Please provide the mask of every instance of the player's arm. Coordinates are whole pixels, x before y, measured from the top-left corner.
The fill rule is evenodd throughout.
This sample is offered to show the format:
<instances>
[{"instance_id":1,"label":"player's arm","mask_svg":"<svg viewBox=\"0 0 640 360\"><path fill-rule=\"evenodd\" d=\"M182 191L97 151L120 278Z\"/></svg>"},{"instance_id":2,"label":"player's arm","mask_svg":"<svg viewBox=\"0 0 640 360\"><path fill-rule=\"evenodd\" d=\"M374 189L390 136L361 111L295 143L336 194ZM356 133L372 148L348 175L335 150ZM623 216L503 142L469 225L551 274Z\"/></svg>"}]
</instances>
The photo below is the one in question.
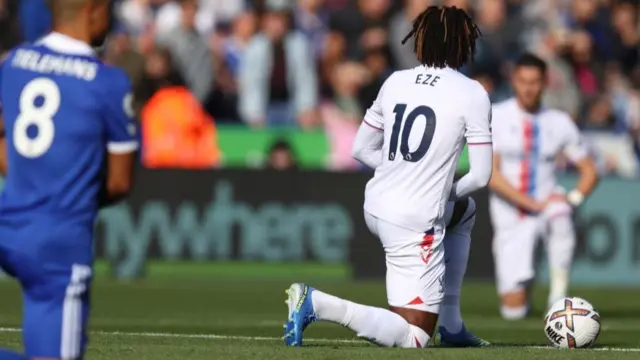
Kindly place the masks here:
<instances>
[{"instance_id":1,"label":"player's arm","mask_svg":"<svg viewBox=\"0 0 640 360\"><path fill-rule=\"evenodd\" d=\"M382 164L382 149L384 141L384 134L383 129L384 121L381 100L385 88L386 82L385 82L372 106L368 109L363 121L360 126L353 145L352 152L352 157L370 168L375 169Z\"/></svg>"},{"instance_id":2,"label":"player's arm","mask_svg":"<svg viewBox=\"0 0 640 360\"><path fill-rule=\"evenodd\" d=\"M491 177L492 171L492 148L491 143L484 143L482 144L469 144L468 151L470 169L468 173L458 180L453 186L451 195L451 200L456 200L465 197L478 190L487 186Z\"/></svg>"},{"instance_id":3,"label":"player's arm","mask_svg":"<svg viewBox=\"0 0 640 360\"><path fill-rule=\"evenodd\" d=\"M599 178L593 158L589 155L588 150L583 141L579 131L574 122L568 117L566 118L567 130L567 140L564 148L564 152L569 159L575 166L579 173L579 179L575 188L567 193L567 200L572 206L576 207L580 205L584 200L595 188L598 182Z\"/></svg>"},{"instance_id":4,"label":"player's arm","mask_svg":"<svg viewBox=\"0 0 640 360\"><path fill-rule=\"evenodd\" d=\"M384 140L384 135L382 129L374 128L365 121L363 121L360 126L353 144L352 154L353 158L365 165L375 170L382 162L382 156L381 151Z\"/></svg>"},{"instance_id":5,"label":"player's arm","mask_svg":"<svg viewBox=\"0 0 640 360\"><path fill-rule=\"evenodd\" d=\"M134 152L131 152L120 154L109 152L107 159L107 171L105 184L101 199L100 200L100 207L106 207L114 204L125 198L131 190L133 183L133 175L136 156Z\"/></svg>"},{"instance_id":6,"label":"player's arm","mask_svg":"<svg viewBox=\"0 0 640 360\"><path fill-rule=\"evenodd\" d=\"M468 196L473 192L486 186L491 178L492 168L492 143L491 128L490 124L491 120L491 104L487 94L484 90L473 98L465 122L466 129L465 136L468 146L469 163L470 167L469 172L452 185L451 200L454 200Z\"/></svg>"},{"instance_id":7,"label":"player's arm","mask_svg":"<svg viewBox=\"0 0 640 360\"><path fill-rule=\"evenodd\" d=\"M536 213L542 210L543 205L538 202L534 199L521 192L512 185L501 172L499 167L500 161L500 156L497 152L493 154L493 170L489 186L490 189L502 198L516 207L532 213Z\"/></svg>"},{"instance_id":8,"label":"player's arm","mask_svg":"<svg viewBox=\"0 0 640 360\"><path fill-rule=\"evenodd\" d=\"M103 192L100 201L102 206L109 206L123 199L132 190L135 164L137 158L136 153L138 148L137 129L137 122L134 118L134 111L132 105L133 98L130 84L124 73L118 72L112 81L113 91L106 96L107 106L105 114L107 145L106 174Z\"/></svg>"}]
</instances>

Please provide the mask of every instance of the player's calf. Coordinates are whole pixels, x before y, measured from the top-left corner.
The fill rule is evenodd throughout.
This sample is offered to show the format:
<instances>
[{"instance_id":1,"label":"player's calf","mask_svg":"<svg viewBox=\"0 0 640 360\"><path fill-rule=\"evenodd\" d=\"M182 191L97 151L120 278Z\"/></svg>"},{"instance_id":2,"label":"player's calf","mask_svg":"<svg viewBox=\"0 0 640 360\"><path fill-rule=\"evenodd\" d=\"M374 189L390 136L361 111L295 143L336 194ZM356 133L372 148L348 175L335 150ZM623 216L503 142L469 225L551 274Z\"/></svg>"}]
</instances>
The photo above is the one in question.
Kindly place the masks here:
<instances>
[{"instance_id":1,"label":"player's calf","mask_svg":"<svg viewBox=\"0 0 640 360\"><path fill-rule=\"evenodd\" d=\"M390 310L399 315L408 323L413 339L409 339L408 345L403 347L426 347L433 337L438 320L438 314L430 312L412 309L391 306Z\"/></svg>"}]
</instances>

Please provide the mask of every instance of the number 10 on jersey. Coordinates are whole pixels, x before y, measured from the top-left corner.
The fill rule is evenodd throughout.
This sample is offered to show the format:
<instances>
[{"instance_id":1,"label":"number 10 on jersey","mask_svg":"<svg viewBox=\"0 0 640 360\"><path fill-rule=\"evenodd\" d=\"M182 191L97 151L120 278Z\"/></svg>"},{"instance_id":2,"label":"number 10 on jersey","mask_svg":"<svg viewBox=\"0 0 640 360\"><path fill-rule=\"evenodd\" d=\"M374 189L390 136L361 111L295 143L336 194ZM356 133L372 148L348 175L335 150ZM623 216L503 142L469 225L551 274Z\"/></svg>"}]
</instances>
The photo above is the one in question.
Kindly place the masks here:
<instances>
[{"instance_id":1,"label":"number 10 on jersey","mask_svg":"<svg viewBox=\"0 0 640 360\"><path fill-rule=\"evenodd\" d=\"M403 160L411 162L417 162L425 156L431 144L435 132L436 124L436 115L432 108L425 106L420 106L412 110L407 116L405 121L405 114L407 111L407 104L397 104L394 109L395 119L392 131L389 149L388 161L395 161L398 148L398 144L403 121L405 122L400 141L399 149ZM425 127L418 147L412 153L409 148L409 139L414 123L419 116L424 116L426 121Z\"/></svg>"}]
</instances>

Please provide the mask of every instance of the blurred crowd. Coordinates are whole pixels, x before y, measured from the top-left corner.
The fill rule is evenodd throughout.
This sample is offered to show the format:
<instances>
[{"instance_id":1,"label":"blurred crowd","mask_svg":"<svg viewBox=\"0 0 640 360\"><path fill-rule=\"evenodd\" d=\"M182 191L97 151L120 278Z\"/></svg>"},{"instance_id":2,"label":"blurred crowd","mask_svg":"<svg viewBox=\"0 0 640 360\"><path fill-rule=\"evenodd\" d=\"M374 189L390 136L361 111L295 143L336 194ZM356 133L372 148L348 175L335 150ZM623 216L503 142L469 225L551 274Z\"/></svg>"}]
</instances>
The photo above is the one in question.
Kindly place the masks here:
<instances>
[{"instance_id":1,"label":"blurred crowd","mask_svg":"<svg viewBox=\"0 0 640 360\"><path fill-rule=\"evenodd\" d=\"M349 155L351 144L364 113L373 101L382 83L392 71L417 65L411 43L403 45L402 40L410 30L412 19L430 4L456 5L471 13L483 34L475 61L462 71L483 83L495 103L512 95L509 83L510 62L524 51L534 52L547 60L550 70L546 105L564 110L571 114L593 146L602 171L627 176L637 176L640 151L640 7L639 0L179 0L120 0L117 9L119 21L105 54L109 62L123 67L130 74L136 93L136 108L143 122L143 131L151 145L164 134L175 134L187 126L193 135L169 141L156 141L159 155L148 161L161 167L175 161L170 154L162 155L162 148L192 149L193 154L184 166L205 167L218 162L221 155L210 139L215 138L215 124L243 124L255 129L278 126L295 127L302 131L324 129L331 145L331 166L336 169L359 168ZM5 50L19 41L20 28L17 17L12 15L15 0L0 0L0 47Z\"/></svg>"}]
</instances>

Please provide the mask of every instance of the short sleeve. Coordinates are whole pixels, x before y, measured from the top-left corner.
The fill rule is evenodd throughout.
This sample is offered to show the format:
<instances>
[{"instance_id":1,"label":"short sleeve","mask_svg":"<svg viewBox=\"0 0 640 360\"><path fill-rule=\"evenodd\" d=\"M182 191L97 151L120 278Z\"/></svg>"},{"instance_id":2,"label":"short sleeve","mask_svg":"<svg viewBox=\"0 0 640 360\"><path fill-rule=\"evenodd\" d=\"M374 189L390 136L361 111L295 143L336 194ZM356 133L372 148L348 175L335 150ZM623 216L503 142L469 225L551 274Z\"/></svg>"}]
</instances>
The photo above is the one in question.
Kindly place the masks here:
<instances>
[{"instance_id":1,"label":"short sleeve","mask_svg":"<svg viewBox=\"0 0 640 360\"><path fill-rule=\"evenodd\" d=\"M566 156L574 163L579 161L588 156L588 149L576 125L568 115L564 114L561 116L565 119L563 121L565 124L563 149Z\"/></svg>"},{"instance_id":2,"label":"short sleeve","mask_svg":"<svg viewBox=\"0 0 640 360\"><path fill-rule=\"evenodd\" d=\"M492 112L492 107L488 95L484 89L479 89L482 91L476 91L471 101L467 112L465 128L465 137L468 144L470 145L491 144L492 142L491 128Z\"/></svg>"},{"instance_id":3,"label":"short sleeve","mask_svg":"<svg viewBox=\"0 0 640 360\"><path fill-rule=\"evenodd\" d=\"M382 104L382 100L384 91L388 80L383 85L380 90L377 97L371 106L367 111L364 117L364 123L375 129L379 130L383 130L384 126L384 120Z\"/></svg>"},{"instance_id":4,"label":"short sleeve","mask_svg":"<svg viewBox=\"0 0 640 360\"><path fill-rule=\"evenodd\" d=\"M133 95L130 82L127 76L123 71L115 69L109 69L114 72L110 74L110 78L106 79L108 84L107 91L105 95L106 106L104 118L108 152L114 154L121 154L133 152L138 149L138 123L135 119L135 114L133 106Z\"/></svg>"}]
</instances>

